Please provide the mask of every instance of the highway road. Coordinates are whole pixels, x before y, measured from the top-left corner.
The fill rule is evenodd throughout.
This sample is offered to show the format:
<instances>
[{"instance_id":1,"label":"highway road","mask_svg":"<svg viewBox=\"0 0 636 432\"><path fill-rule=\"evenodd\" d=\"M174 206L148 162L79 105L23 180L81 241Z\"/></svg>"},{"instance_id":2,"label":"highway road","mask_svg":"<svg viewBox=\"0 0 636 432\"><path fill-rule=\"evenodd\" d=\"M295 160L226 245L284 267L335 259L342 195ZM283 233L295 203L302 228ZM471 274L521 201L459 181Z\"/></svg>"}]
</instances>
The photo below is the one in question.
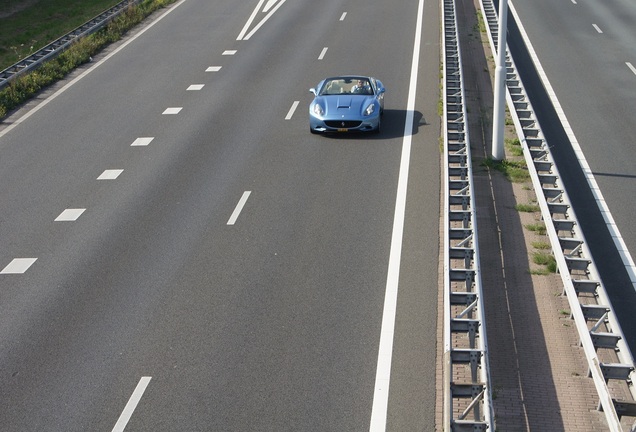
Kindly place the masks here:
<instances>
[{"instance_id":1,"label":"highway road","mask_svg":"<svg viewBox=\"0 0 636 432\"><path fill-rule=\"evenodd\" d=\"M0 132L0 413L3 431L340 431L383 430L434 430L435 364L439 242L439 15L437 2L412 0L398 2L279 0L240 2L230 0L181 0L122 44L96 59L84 72L25 116L9 118ZM375 75L388 87L382 134L375 136L312 136L308 130L309 89L327 75L355 73ZM381 345L381 334L394 345ZM389 365L386 375L377 364Z\"/></svg>"},{"instance_id":2,"label":"highway road","mask_svg":"<svg viewBox=\"0 0 636 432\"><path fill-rule=\"evenodd\" d=\"M636 250L636 230L634 226L636 202L633 198L636 188L636 152L633 145L636 129L634 114L636 110L636 34L633 27L636 20L636 5L633 1L623 0L600 2L584 0L568 0L563 2L515 0L513 4L537 56L562 108L626 246L633 255ZM576 157L554 112L548 109L549 102L527 58L514 57L534 106L538 109L539 119L551 145L552 151L582 227L601 272L606 287L618 316L632 352L636 352L636 293L625 271L610 234L604 227L604 221L578 165L572 162ZM513 39L511 45L515 46L516 29L512 28Z\"/></svg>"}]
</instances>

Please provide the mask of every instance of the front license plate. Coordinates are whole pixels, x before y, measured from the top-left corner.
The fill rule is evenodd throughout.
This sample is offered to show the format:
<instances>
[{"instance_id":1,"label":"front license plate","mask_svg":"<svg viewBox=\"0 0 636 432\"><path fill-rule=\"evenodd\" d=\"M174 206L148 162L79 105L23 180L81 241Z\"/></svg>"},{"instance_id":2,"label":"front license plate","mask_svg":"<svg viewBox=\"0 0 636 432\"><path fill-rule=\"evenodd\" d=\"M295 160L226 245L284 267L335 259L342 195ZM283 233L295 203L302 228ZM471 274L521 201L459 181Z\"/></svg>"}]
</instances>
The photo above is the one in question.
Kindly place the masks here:
<instances>
[{"instance_id":1,"label":"front license plate","mask_svg":"<svg viewBox=\"0 0 636 432\"><path fill-rule=\"evenodd\" d=\"M348 129L346 128L340 128L339 127L338 132L348 132Z\"/></svg>"}]
</instances>

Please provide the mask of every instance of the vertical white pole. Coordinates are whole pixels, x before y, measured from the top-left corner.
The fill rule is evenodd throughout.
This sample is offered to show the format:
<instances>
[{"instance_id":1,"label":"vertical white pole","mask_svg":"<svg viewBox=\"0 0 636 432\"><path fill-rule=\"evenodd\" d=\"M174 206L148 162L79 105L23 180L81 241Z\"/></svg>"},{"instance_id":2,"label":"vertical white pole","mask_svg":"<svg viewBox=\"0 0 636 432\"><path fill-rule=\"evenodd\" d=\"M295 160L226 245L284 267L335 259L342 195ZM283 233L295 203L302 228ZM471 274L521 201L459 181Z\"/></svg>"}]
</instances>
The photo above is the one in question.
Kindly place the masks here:
<instances>
[{"instance_id":1,"label":"vertical white pole","mask_svg":"<svg viewBox=\"0 0 636 432\"><path fill-rule=\"evenodd\" d=\"M508 7L507 0L499 0L498 34L497 54L495 76L493 123L492 158L498 161L504 159L504 137L505 115L505 84L507 72L505 62L507 21Z\"/></svg>"}]
</instances>

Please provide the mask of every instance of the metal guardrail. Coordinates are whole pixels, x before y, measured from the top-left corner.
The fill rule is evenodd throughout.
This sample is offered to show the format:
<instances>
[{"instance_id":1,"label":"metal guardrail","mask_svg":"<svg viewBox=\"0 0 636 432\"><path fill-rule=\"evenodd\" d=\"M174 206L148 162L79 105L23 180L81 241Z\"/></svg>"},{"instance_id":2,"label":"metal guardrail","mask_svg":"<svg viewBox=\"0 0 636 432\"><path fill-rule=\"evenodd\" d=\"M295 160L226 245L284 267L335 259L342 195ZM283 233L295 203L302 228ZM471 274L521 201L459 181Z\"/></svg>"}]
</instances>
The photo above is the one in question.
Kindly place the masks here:
<instances>
[{"instance_id":1,"label":"metal guardrail","mask_svg":"<svg viewBox=\"0 0 636 432\"><path fill-rule=\"evenodd\" d=\"M60 54L79 38L92 34L106 26L111 21L125 11L127 7L141 2L143 0L124 0L85 23L79 27L44 47L33 54L23 59L6 69L0 72L0 89L8 85L11 81L17 77L35 69L41 65L46 61L52 59Z\"/></svg>"},{"instance_id":2,"label":"metal guardrail","mask_svg":"<svg viewBox=\"0 0 636 432\"><path fill-rule=\"evenodd\" d=\"M443 123L445 170L444 190L445 196L444 213L444 336L443 370L444 390L443 431L476 431L495 430L493 417L484 308L481 284L476 216L474 203L472 166L465 100L461 58L454 0L444 0L442 41L443 59Z\"/></svg>"},{"instance_id":3,"label":"metal guardrail","mask_svg":"<svg viewBox=\"0 0 636 432\"><path fill-rule=\"evenodd\" d=\"M604 286L578 223L567 193L560 179L560 175L533 109L509 52L506 57L507 74L506 81L507 103L519 137L546 228L571 310L571 315L579 333L580 342L587 359L589 376L593 379L599 398L598 409L604 411L610 431L623 431L621 416L636 417L636 390L634 386L636 375L633 358L612 307ZM480 0L482 12L486 19L490 45L494 55L498 38L497 14L492 0Z\"/></svg>"}]
</instances>

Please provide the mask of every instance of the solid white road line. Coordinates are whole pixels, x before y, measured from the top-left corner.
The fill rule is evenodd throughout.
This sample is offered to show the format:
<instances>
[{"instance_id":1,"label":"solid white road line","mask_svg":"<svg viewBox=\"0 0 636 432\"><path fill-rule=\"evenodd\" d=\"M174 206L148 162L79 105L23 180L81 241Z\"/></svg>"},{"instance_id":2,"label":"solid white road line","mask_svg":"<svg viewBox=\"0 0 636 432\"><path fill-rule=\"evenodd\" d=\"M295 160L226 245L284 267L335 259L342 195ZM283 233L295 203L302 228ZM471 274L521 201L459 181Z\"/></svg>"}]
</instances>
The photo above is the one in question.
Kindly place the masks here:
<instances>
[{"instance_id":1,"label":"solid white road line","mask_svg":"<svg viewBox=\"0 0 636 432\"><path fill-rule=\"evenodd\" d=\"M631 64L633 63L627 62L626 63L626 64L631 71L636 75L636 67Z\"/></svg>"},{"instance_id":2,"label":"solid white road line","mask_svg":"<svg viewBox=\"0 0 636 432\"><path fill-rule=\"evenodd\" d=\"M285 120L290 120L292 117L299 103L299 101L294 101L290 109L285 118Z\"/></svg>"},{"instance_id":3,"label":"solid white road line","mask_svg":"<svg viewBox=\"0 0 636 432\"><path fill-rule=\"evenodd\" d=\"M268 0L266 5L263 10L263 12L268 12L271 8L278 0Z\"/></svg>"},{"instance_id":4,"label":"solid white road line","mask_svg":"<svg viewBox=\"0 0 636 432\"><path fill-rule=\"evenodd\" d=\"M260 28L286 1L287 0L281 0L259 23L259 24L254 27L251 32L242 38L242 40L249 40ZM264 11L267 12L267 10Z\"/></svg>"},{"instance_id":5,"label":"solid white road line","mask_svg":"<svg viewBox=\"0 0 636 432\"><path fill-rule=\"evenodd\" d=\"M78 208L70 208L72 209L67 209L62 212L54 221L59 222L75 221L83 214L86 209Z\"/></svg>"},{"instance_id":6,"label":"solid white road line","mask_svg":"<svg viewBox=\"0 0 636 432\"><path fill-rule=\"evenodd\" d=\"M347 12L344 12L341 16L339 20L342 21L344 21L347 14Z\"/></svg>"},{"instance_id":7,"label":"solid white road line","mask_svg":"<svg viewBox=\"0 0 636 432\"><path fill-rule=\"evenodd\" d=\"M123 169L108 169L103 172L97 179L98 180L112 180L117 179L119 175L123 172Z\"/></svg>"},{"instance_id":8,"label":"solid white road line","mask_svg":"<svg viewBox=\"0 0 636 432\"><path fill-rule=\"evenodd\" d=\"M142 377L125 407L117 422L111 432L123 432L133 413L148 385L152 377Z\"/></svg>"},{"instance_id":9,"label":"solid white road line","mask_svg":"<svg viewBox=\"0 0 636 432\"><path fill-rule=\"evenodd\" d=\"M150 144L154 139L154 137L139 137L130 145L133 146L146 146Z\"/></svg>"},{"instance_id":10,"label":"solid white road line","mask_svg":"<svg viewBox=\"0 0 636 432\"><path fill-rule=\"evenodd\" d=\"M321 53L318 58L318 60L320 60L324 59L326 53L328 49L328 47L324 47L322 51L321 52Z\"/></svg>"},{"instance_id":11,"label":"solid white road line","mask_svg":"<svg viewBox=\"0 0 636 432\"><path fill-rule=\"evenodd\" d=\"M244 206L251 193L251 191L245 191L242 196L237 205L235 209L227 223L227 225L234 225Z\"/></svg>"},{"instance_id":12,"label":"solid white road line","mask_svg":"<svg viewBox=\"0 0 636 432\"><path fill-rule=\"evenodd\" d=\"M592 24L595 30L600 34L604 33L603 32L598 25L594 24Z\"/></svg>"},{"instance_id":13,"label":"solid white road line","mask_svg":"<svg viewBox=\"0 0 636 432\"><path fill-rule=\"evenodd\" d=\"M386 426L394 333L397 308L397 300L403 236L407 190L415 106L415 98L417 87L417 73L419 65L419 55L421 43L421 34L424 0L419 0L411 70L403 141L392 235L387 276L380 340L370 427L370 432L382 432L386 430Z\"/></svg>"},{"instance_id":14,"label":"solid white road line","mask_svg":"<svg viewBox=\"0 0 636 432\"><path fill-rule=\"evenodd\" d=\"M14 258L0 273L1 274L22 274L26 272L37 259L38 258Z\"/></svg>"},{"instance_id":15,"label":"solid white road line","mask_svg":"<svg viewBox=\"0 0 636 432\"><path fill-rule=\"evenodd\" d=\"M260 0L256 7L253 11L251 15L243 28L239 34L236 40L242 40L245 34L249 28L255 17L261 8L261 7L265 0Z\"/></svg>"},{"instance_id":16,"label":"solid white road line","mask_svg":"<svg viewBox=\"0 0 636 432\"><path fill-rule=\"evenodd\" d=\"M187 91L197 91L201 90L204 86L204 84L192 84L194 85L190 85L187 89Z\"/></svg>"}]
</instances>

